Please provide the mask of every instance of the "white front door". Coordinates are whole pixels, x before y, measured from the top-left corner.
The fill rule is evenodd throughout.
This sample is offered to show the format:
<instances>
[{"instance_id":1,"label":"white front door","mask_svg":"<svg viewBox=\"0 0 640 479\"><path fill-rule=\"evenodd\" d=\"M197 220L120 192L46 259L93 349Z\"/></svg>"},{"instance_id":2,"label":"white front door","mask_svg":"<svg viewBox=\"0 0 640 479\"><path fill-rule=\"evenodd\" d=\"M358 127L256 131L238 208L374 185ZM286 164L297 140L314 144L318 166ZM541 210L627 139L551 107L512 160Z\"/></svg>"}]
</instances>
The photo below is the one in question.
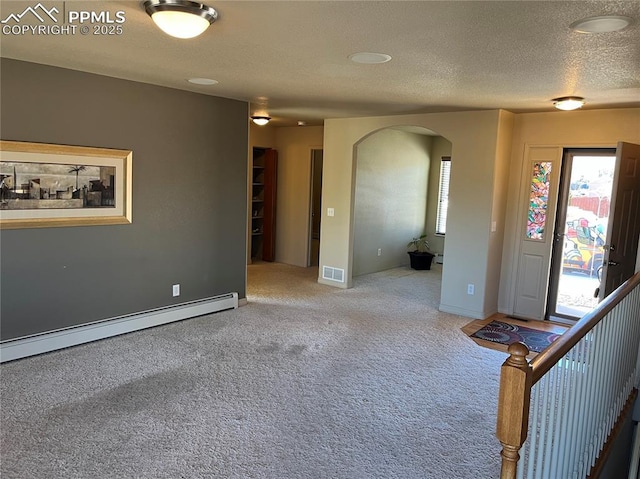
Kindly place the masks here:
<instances>
[{"instance_id":1,"label":"white front door","mask_svg":"<svg viewBox=\"0 0 640 479\"><path fill-rule=\"evenodd\" d=\"M559 182L563 151L561 147L532 147L525 148L525 166L521 186L522 195L519 210L517 263L513 316L529 319L544 319L549 285L552 244L554 240L553 228L555 221ZM614 175L610 217L606 238L604 264L599 299L604 298L634 274L637 259L640 234L640 146L621 142L616 151L616 169Z\"/></svg>"},{"instance_id":2,"label":"white front door","mask_svg":"<svg viewBox=\"0 0 640 479\"><path fill-rule=\"evenodd\" d=\"M551 251L553 240L553 230L562 157L562 147L527 147L525 154L526 161L521 190L525 193L521 199L518 231L519 251L515 290L514 316L531 319L544 319L550 268Z\"/></svg>"}]
</instances>

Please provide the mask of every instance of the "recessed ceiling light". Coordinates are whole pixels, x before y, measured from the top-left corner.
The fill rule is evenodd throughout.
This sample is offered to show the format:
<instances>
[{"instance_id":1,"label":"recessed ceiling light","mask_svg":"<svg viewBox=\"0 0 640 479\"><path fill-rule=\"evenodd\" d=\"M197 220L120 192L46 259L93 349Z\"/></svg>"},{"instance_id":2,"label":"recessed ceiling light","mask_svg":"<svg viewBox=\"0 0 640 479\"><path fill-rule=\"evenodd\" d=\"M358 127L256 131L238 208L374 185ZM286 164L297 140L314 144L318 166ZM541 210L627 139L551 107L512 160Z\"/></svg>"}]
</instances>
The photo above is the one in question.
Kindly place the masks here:
<instances>
[{"instance_id":1,"label":"recessed ceiling light","mask_svg":"<svg viewBox=\"0 0 640 479\"><path fill-rule=\"evenodd\" d=\"M619 31L624 29L633 23L633 19L625 16L595 16L582 19L575 22L570 25L571 29L577 32L584 33L605 33Z\"/></svg>"},{"instance_id":2,"label":"recessed ceiling light","mask_svg":"<svg viewBox=\"0 0 640 479\"><path fill-rule=\"evenodd\" d=\"M393 58L388 54L365 52L360 52L352 54L347 58L356 63L365 64L378 64L385 63L391 60Z\"/></svg>"},{"instance_id":3,"label":"recessed ceiling light","mask_svg":"<svg viewBox=\"0 0 640 479\"><path fill-rule=\"evenodd\" d=\"M187 80L187 81L193 84L202 85L214 85L219 83L217 80L205 78L191 78Z\"/></svg>"},{"instance_id":4,"label":"recessed ceiling light","mask_svg":"<svg viewBox=\"0 0 640 479\"><path fill-rule=\"evenodd\" d=\"M570 96L562 97L551 100L554 102L554 106L558 109L566 111L575 110L580 108L584 105L585 101L583 97Z\"/></svg>"},{"instance_id":5,"label":"recessed ceiling light","mask_svg":"<svg viewBox=\"0 0 640 479\"><path fill-rule=\"evenodd\" d=\"M300 126L305 126L308 124L304 121L299 120L298 122L297 120L297 125Z\"/></svg>"}]
</instances>

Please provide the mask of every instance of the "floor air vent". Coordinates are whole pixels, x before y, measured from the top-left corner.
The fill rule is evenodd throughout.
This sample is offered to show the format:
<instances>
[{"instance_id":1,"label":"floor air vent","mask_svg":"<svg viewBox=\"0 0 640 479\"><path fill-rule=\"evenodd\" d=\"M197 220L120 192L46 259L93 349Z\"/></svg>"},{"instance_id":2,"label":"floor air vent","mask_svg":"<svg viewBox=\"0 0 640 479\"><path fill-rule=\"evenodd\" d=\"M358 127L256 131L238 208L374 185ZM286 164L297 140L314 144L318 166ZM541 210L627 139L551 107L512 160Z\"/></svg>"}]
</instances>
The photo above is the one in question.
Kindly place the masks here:
<instances>
[{"instance_id":1,"label":"floor air vent","mask_svg":"<svg viewBox=\"0 0 640 479\"><path fill-rule=\"evenodd\" d=\"M326 279L339 282L344 282L344 269L341 269L327 266L323 266L323 279Z\"/></svg>"}]
</instances>

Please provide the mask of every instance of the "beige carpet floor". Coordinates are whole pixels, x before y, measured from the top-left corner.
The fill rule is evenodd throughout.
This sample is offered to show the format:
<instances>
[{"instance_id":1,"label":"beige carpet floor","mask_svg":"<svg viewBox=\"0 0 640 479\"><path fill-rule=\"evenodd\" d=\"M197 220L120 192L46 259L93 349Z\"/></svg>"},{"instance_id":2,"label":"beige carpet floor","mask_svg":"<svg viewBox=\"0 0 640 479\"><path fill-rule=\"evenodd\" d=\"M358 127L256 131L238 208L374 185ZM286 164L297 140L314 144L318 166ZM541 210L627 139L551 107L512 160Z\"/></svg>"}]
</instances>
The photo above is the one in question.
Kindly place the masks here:
<instances>
[{"instance_id":1,"label":"beige carpet floor","mask_svg":"<svg viewBox=\"0 0 640 479\"><path fill-rule=\"evenodd\" d=\"M356 278L354 288L345 291L316 283L317 270L265 263L249 266L247 306L5 364L0 367L0 476L4 479L49 478L100 478L413 479L498 478L500 445L494 436L499 372L505 353L479 347L459 329L470 319L438 312L440 271L415 271L405 267Z\"/></svg>"}]
</instances>

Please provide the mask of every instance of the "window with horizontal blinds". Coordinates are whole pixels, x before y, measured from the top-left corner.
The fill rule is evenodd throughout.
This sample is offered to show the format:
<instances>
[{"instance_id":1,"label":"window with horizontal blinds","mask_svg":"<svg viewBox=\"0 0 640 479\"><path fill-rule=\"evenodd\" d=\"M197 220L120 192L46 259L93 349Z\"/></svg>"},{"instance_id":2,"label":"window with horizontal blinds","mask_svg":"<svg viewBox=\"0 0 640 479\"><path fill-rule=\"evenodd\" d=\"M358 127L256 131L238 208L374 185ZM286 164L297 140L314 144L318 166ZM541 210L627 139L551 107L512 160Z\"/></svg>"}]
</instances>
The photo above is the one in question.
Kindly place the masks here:
<instances>
[{"instance_id":1,"label":"window with horizontal blinds","mask_svg":"<svg viewBox=\"0 0 640 479\"><path fill-rule=\"evenodd\" d=\"M437 214L436 225L436 234L440 234L444 235L446 232L446 227L449 198L449 183L450 179L451 157L441 157L441 163L439 185L439 190Z\"/></svg>"}]
</instances>

